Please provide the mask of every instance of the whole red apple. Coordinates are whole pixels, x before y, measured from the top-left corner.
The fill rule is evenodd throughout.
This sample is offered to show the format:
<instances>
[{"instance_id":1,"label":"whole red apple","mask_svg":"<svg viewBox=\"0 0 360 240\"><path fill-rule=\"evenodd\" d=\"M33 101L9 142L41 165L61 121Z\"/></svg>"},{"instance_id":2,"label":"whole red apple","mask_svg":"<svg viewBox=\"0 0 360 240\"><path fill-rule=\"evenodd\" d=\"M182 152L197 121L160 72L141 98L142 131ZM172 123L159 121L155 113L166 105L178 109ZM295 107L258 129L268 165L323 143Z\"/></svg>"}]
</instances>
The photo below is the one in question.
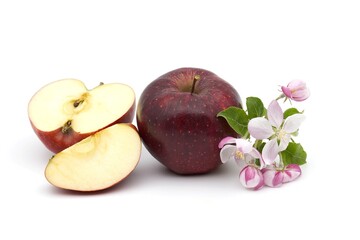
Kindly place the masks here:
<instances>
[{"instance_id":1,"label":"whole red apple","mask_svg":"<svg viewBox=\"0 0 360 240\"><path fill-rule=\"evenodd\" d=\"M218 143L226 136L237 136L224 119L216 117L219 112L231 106L241 107L241 100L239 94L230 84L211 72L203 69L191 68L180 68L162 75L147 86L139 99L137 111L137 125L144 144L147 149L155 158L172 171L179 174L199 174L206 173L215 169L221 164L219 153Z\"/></svg>"}]
</instances>

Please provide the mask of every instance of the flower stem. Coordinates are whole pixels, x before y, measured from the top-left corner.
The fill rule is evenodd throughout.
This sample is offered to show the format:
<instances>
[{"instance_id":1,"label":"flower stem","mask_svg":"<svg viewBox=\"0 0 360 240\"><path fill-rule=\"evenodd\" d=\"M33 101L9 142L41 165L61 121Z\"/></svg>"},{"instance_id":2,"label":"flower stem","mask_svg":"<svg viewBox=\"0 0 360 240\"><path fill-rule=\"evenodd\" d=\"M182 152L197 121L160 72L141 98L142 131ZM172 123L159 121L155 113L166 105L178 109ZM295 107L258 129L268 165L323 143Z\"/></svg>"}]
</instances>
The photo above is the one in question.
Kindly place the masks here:
<instances>
[{"instance_id":1,"label":"flower stem","mask_svg":"<svg viewBox=\"0 0 360 240\"><path fill-rule=\"evenodd\" d=\"M259 149L257 148L261 145L262 141L263 140L256 140L254 144L254 149L255 147L258 151Z\"/></svg>"},{"instance_id":2,"label":"flower stem","mask_svg":"<svg viewBox=\"0 0 360 240\"><path fill-rule=\"evenodd\" d=\"M279 169L283 170L285 169L285 165L284 165L281 153L279 153L279 159L280 157L278 168L281 168Z\"/></svg>"},{"instance_id":3,"label":"flower stem","mask_svg":"<svg viewBox=\"0 0 360 240\"><path fill-rule=\"evenodd\" d=\"M276 101L285 97L287 97L283 94L280 95L280 96L276 98Z\"/></svg>"},{"instance_id":4,"label":"flower stem","mask_svg":"<svg viewBox=\"0 0 360 240\"><path fill-rule=\"evenodd\" d=\"M244 139L248 139L249 137L249 132L248 131L241 137Z\"/></svg>"}]
</instances>

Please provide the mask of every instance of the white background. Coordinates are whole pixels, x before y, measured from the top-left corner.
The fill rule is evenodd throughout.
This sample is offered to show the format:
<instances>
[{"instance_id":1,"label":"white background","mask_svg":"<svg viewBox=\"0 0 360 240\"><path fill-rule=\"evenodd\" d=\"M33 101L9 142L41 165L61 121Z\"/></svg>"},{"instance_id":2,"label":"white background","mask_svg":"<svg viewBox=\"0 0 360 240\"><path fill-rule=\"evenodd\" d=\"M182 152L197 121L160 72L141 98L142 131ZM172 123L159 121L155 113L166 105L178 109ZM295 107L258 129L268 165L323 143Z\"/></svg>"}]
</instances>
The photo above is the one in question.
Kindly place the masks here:
<instances>
[{"instance_id":1,"label":"white background","mask_svg":"<svg viewBox=\"0 0 360 240\"><path fill-rule=\"evenodd\" d=\"M360 239L358 219L360 212L358 138L358 83L360 76L360 8L355 1L210 1L105 1L13 1L0 1L0 79L1 83L0 206L0 239L224 239L306 239L311 238ZM27 115L27 104L32 95L42 86L52 81L69 77L81 79L91 88L102 82L121 82L131 85L135 90L138 98L146 85L159 76L171 70L184 66L205 68L212 71L236 87L243 99L249 96L260 96L266 104L278 95L278 86L294 79L304 79L313 93L306 102L294 106L304 110L308 120L301 126L299 140L308 152L308 162L300 179L276 189L266 188L256 192L245 190L238 181L238 169L234 163L225 164L220 170L208 175L183 177L170 173L144 150L139 165L130 177L110 190L95 194L77 194L56 189L46 181L43 172L51 153L43 146L31 129Z\"/></svg>"}]
</instances>

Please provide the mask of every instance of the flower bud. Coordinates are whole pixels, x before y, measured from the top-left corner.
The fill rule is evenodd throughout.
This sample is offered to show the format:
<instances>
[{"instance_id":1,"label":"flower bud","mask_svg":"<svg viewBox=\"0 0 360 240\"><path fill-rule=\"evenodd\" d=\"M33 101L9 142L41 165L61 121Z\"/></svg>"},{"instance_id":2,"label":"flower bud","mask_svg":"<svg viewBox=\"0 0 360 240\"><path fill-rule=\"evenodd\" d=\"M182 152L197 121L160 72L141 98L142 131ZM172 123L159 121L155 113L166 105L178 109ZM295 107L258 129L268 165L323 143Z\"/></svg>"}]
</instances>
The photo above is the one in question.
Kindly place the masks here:
<instances>
[{"instance_id":1,"label":"flower bud","mask_svg":"<svg viewBox=\"0 0 360 240\"><path fill-rule=\"evenodd\" d=\"M262 171L264 179L264 183L266 186L273 187L279 187L282 185L284 177L284 173L283 171L279 171L275 169L265 168L266 169L262 169Z\"/></svg>"},{"instance_id":2,"label":"flower bud","mask_svg":"<svg viewBox=\"0 0 360 240\"><path fill-rule=\"evenodd\" d=\"M246 188L250 189L257 190L263 187L264 185L264 180L263 175L259 169L255 167L251 166L245 166L240 173L240 176L239 176L241 184Z\"/></svg>"},{"instance_id":3,"label":"flower bud","mask_svg":"<svg viewBox=\"0 0 360 240\"><path fill-rule=\"evenodd\" d=\"M283 183L289 182L294 180L300 176L301 174L301 168L296 164L290 164L285 168L284 172L284 176Z\"/></svg>"},{"instance_id":4,"label":"flower bud","mask_svg":"<svg viewBox=\"0 0 360 240\"><path fill-rule=\"evenodd\" d=\"M310 95L310 92L308 88L307 87L305 82L301 80L293 80L285 87L286 86L282 86L281 89L284 95L288 98L295 101L303 101L307 99Z\"/></svg>"}]
</instances>

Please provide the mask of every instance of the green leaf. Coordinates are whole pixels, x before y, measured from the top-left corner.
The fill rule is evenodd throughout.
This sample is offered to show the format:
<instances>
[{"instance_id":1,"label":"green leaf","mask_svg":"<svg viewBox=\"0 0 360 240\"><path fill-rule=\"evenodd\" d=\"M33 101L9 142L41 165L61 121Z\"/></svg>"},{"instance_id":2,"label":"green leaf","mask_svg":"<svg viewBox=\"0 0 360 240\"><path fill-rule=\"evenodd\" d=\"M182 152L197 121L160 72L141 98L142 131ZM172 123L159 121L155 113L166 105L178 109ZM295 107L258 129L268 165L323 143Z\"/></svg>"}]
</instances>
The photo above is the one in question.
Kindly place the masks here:
<instances>
[{"instance_id":1,"label":"green leaf","mask_svg":"<svg viewBox=\"0 0 360 240\"><path fill-rule=\"evenodd\" d=\"M243 109L235 107L230 107L222 111L217 114L217 117L221 117L225 118L227 122L233 130L239 134L244 137L248 137L248 131L247 127L248 125L249 119L247 115Z\"/></svg>"},{"instance_id":2,"label":"green leaf","mask_svg":"<svg viewBox=\"0 0 360 240\"><path fill-rule=\"evenodd\" d=\"M304 150L300 143L298 143L290 142L288 146L285 150L280 153L281 155L282 160L285 166L292 164L302 165L306 163L307 154Z\"/></svg>"},{"instance_id":3,"label":"green leaf","mask_svg":"<svg viewBox=\"0 0 360 240\"><path fill-rule=\"evenodd\" d=\"M246 103L249 119L265 116L265 108L262 102L259 98L255 97L249 97L246 99Z\"/></svg>"},{"instance_id":4,"label":"green leaf","mask_svg":"<svg viewBox=\"0 0 360 240\"><path fill-rule=\"evenodd\" d=\"M288 109L284 112L284 119L285 119L290 116L295 114L302 113L304 112L300 112L298 109L294 108L290 108Z\"/></svg>"}]
</instances>

